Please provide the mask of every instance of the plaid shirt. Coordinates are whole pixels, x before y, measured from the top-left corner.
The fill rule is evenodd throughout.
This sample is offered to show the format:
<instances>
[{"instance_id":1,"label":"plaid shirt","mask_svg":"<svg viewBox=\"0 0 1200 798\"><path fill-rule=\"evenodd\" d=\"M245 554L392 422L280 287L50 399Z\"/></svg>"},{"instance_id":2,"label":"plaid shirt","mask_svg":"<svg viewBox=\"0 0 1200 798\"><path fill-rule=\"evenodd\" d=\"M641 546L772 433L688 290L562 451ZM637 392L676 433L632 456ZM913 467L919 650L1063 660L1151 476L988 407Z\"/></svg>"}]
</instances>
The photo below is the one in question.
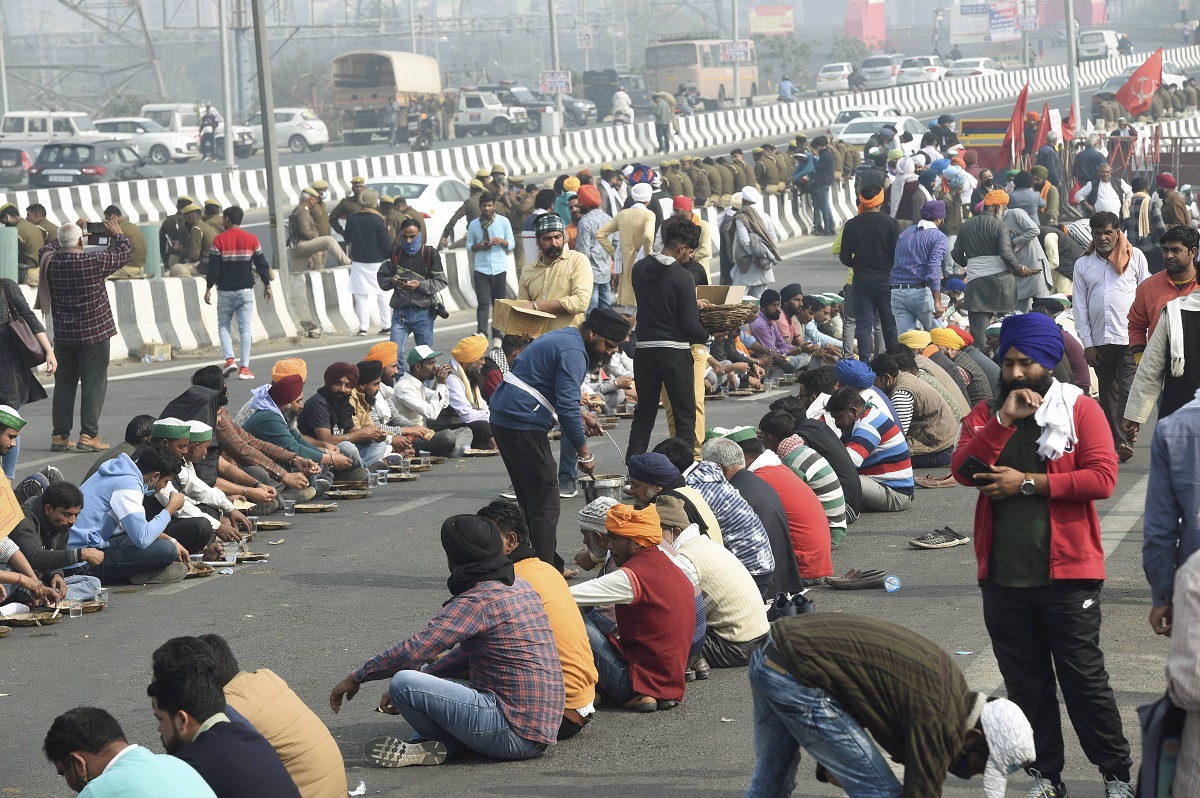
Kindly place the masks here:
<instances>
[{"instance_id":1,"label":"plaid shirt","mask_svg":"<svg viewBox=\"0 0 1200 798\"><path fill-rule=\"evenodd\" d=\"M80 252L76 251L59 251L59 241L53 239L40 251L39 261L43 266L42 279L47 280L50 294L55 344L88 345L100 343L116 335L117 331L105 285L105 278L125 265L130 256L131 244L126 236L118 234L114 237L115 249Z\"/></svg>"},{"instance_id":2,"label":"plaid shirt","mask_svg":"<svg viewBox=\"0 0 1200 798\"><path fill-rule=\"evenodd\" d=\"M402 670L421 669L432 675L454 675L469 666L471 687L495 695L500 710L515 734L530 742L550 745L555 744L565 704L565 691L560 659L540 596L529 583L518 577L511 588L496 580L483 581L450 600L422 631L368 661L352 675L357 683L387 679Z\"/></svg>"},{"instance_id":3,"label":"plaid shirt","mask_svg":"<svg viewBox=\"0 0 1200 798\"><path fill-rule=\"evenodd\" d=\"M947 251L947 237L937 227L923 227L918 224L910 227L903 231L897 240L893 267L890 276L891 284L925 285L935 292L940 291L942 265Z\"/></svg>"},{"instance_id":4,"label":"plaid shirt","mask_svg":"<svg viewBox=\"0 0 1200 798\"><path fill-rule=\"evenodd\" d=\"M686 485L699 492L712 511L719 524L724 545L743 563L752 576L762 576L772 574L775 569L775 559L762 520L740 492L726 480L719 466L711 462L701 461L692 465L684 475Z\"/></svg>"},{"instance_id":5,"label":"plaid shirt","mask_svg":"<svg viewBox=\"0 0 1200 798\"><path fill-rule=\"evenodd\" d=\"M220 407L217 412L214 437L224 455L235 461L240 466L257 466L262 468L274 479L278 480L289 471L296 455L288 450L257 438L247 433L235 423L225 407Z\"/></svg>"}]
</instances>

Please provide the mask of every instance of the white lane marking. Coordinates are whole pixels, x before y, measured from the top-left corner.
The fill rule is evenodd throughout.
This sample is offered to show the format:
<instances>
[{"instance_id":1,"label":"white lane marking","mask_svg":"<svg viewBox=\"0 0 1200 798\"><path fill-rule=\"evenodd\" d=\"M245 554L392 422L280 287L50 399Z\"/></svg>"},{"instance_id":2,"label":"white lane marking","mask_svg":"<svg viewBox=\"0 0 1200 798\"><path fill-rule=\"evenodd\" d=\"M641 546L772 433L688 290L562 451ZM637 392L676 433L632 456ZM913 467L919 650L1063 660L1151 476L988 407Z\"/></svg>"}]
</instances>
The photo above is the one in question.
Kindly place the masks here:
<instances>
[{"instance_id":1,"label":"white lane marking","mask_svg":"<svg viewBox=\"0 0 1200 798\"><path fill-rule=\"evenodd\" d=\"M22 460L19 464L22 469L44 465L54 462L75 457L81 454L89 454L81 452L70 452L29 461Z\"/></svg>"},{"instance_id":2,"label":"white lane marking","mask_svg":"<svg viewBox=\"0 0 1200 798\"><path fill-rule=\"evenodd\" d=\"M377 516L386 516L397 515L441 500L449 497L453 494L447 493L435 493L418 499L414 499L394 506L374 514Z\"/></svg>"}]
</instances>

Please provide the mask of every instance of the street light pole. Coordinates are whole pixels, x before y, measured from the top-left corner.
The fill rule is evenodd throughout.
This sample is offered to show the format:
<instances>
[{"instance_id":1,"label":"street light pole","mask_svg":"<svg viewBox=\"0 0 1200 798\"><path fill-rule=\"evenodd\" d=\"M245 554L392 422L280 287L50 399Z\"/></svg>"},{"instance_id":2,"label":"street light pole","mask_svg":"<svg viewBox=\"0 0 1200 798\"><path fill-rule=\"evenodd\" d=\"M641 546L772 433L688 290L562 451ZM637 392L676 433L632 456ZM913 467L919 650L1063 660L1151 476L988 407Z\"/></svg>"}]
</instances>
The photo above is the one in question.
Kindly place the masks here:
<instances>
[{"instance_id":1,"label":"street light pole","mask_svg":"<svg viewBox=\"0 0 1200 798\"><path fill-rule=\"evenodd\" d=\"M1079 82L1077 70L1077 45L1075 33L1075 22L1073 4L1073 0L1064 0L1066 8L1065 15L1065 21L1067 41L1068 70L1071 93L1072 105L1076 115L1076 128L1082 128L1083 110L1080 104Z\"/></svg>"},{"instance_id":2,"label":"street light pole","mask_svg":"<svg viewBox=\"0 0 1200 798\"><path fill-rule=\"evenodd\" d=\"M218 0L218 19L221 72L224 110L225 150L225 172L232 172L237 170L232 129L235 116L232 98L231 79L231 67L229 59L228 14L228 0Z\"/></svg>"},{"instance_id":3,"label":"street light pole","mask_svg":"<svg viewBox=\"0 0 1200 798\"><path fill-rule=\"evenodd\" d=\"M733 90L734 106L740 108L740 74L739 23L739 11L738 0L732 0L732 28L734 44L733 57L733 80L734 86Z\"/></svg>"},{"instance_id":4,"label":"street light pole","mask_svg":"<svg viewBox=\"0 0 1200 798\"><path fill-rule=\"evenodd\" d=\"M560 56L555 7L555 0L548 0L549 18L549 32L551 40L552 60L554 70L557 71L561 70ZM555 92L555 109L556 117L561 123L563 112L562 92Z\"/></svg>"},{"instance_id":5,"label":"street light pole","mask_svg":"<svg viewBox=\"0 0 1200 798\"><path fill-rule=\"evenodd\" d=\"M416 54L416 32L414 10L415 0L409 0L408 6L409 16L410 38L410 51Z\"/></svg>"},{"instance_id":6,"label":"street light pole","mask_svg":"<svg viewBox=\"0 0 1200 798\"><path fill-rule=\"evenodd\" d=\"M4 42L5 34L4 29L0 28L0 104L2 104L2 112L7 114L9 110L8 85L7 76L5 46Z\"/></svg>"}]
</instances>

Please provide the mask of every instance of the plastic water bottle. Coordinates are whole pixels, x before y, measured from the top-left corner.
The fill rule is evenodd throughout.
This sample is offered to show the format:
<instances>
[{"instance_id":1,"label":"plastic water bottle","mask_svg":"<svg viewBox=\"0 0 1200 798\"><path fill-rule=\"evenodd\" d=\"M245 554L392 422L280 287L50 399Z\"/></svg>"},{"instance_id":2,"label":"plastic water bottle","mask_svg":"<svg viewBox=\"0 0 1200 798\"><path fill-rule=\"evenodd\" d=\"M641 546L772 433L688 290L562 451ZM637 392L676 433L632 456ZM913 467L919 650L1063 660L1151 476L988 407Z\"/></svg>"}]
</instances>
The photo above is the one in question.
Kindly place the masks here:
<instances>
[{"instance_id":1,"label":"plastic water bottle","mask_svg":"<svg viewBox=\"0 0 1200 798\"><path fill-rule=\"evenodd\" d=\"M901 587L901 581L897 575L888 575L884 581L884 587L887 592L892 593L899 591Z\"/></svg>"},{"instance_id":2,"label":"plastic water bottle","mask_svg":"<svg viewBox=\"0 0 1200 798\"><path fill-rule=\"evenodd\" d=\"M146 364L150 364L154 362L153 357L149 354L142 357L142 362Z\"/></svg>"}]
</instances>

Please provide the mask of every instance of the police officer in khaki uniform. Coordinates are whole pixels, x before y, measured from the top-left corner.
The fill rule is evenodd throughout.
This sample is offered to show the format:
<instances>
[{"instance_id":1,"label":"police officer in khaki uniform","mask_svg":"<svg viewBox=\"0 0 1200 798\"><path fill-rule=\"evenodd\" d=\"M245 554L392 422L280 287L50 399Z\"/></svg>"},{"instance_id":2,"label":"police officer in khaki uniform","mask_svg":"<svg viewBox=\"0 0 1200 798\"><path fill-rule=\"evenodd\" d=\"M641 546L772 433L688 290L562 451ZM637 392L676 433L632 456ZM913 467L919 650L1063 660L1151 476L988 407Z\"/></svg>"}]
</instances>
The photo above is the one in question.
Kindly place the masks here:
<instances>
[{"instance_id":1,"label":"police officer in khaki uniform","mask_svg":"<svg viewBox=\"0 0 1200 798\"><path fill-rule=\"evenodd\" d=\"M480 215L479 202L486 189L484 184L478 179L473 179L470 183L470 192L468 197L449 220L443 231L439 248L444 248L450 244L454 226L458 220L465 217L468 224ZM468 250L469 260L472 254Z\"/></svg>"},{"instance_id":2,"label":"police officer in khaki uniform","mask_svg":"<svg viewBox=\"0 0 1200 798\"><path fill-rule=\"evenodd\" d=\"M730 153L731 165L736 174L736 179L734 185L734 192L740 192L745 186L759 187L754 175L754 171L750 164L746 161L743 149L736 148Z\"/></svg>"},{"instance_id":3,"label":"police officer in khaki uniform","mask_svg":"<svg viewBox=\"0 0 1200 798\"><path fill-rule=\"evenodd\" d=\"M47 217L45 207L37 202L28 206L26 210L26 220L43 230L46 242L57 239L58 226L51 222Z\"/></svg>"},{"instance_id":4,"label":"police officer in khaki uniform","mask_svg":"<svg viewBox=\"0 0 1200 798\"><path fill-rule=\"evenodd\" d=\"M165 274L178 261L182 246L180 242L179 224L181 220L183 208L195 204L194 199L186 195L181 195L176 202L176 213L166 217L160 226L159 235L160 255Z\"/></svg>"},{"instance_id":5,"label":"police officer in khaki uniform","mask_svg":"<svg viewBox=\"0 0 1200 798\"><path fill-rule=\"evenodd\" d=\"M170 269L169 277L197 277L203 274L207 264L209 254L216 232L201 220L202 208L194 203L183 208L178 230L182 246L178 262Z\"/></svg>"},{"instance_id":6,"label":"police officer in khaki uniform","mask_svg":"<svg viewBox=\"0 0 1200 798\"><path fill-rule=\"evenodd\" d=\"M18 283L37 287L40 269L38 255L45 242L45 234L43 230L20 216L19 210L11 202L0 206L0 222L6 226L16 228L18 240Z\"/></svg>"},{"instance_id":7,"label":"police officer in khaki uniform","mask_svg":"<svg viewBox=\"0 0 1200 798\"><path fill-rule=\"evenodd\" d=\"M215 200L215 199L205 199L201 220L210 227L218 234L225 231L226 228L220 203Z\"/></svg>"},{"instance_id":8,"label":"police officer in khaki uniform","mask_svg":"<svg viewBox=\"0 0 1200 798\"><path fill-rule=\"evenodd\" d=\"M795 163L790 153L778 150L774 145L768 145L768 157L775 162L780 180L780 192L784 192L791 183L791 176L795 167Z\"/></svg>"},{"instance_id":9,"label":"police officer in khaki uniform","mask_svg":"<svg viewBox=\"0 0 1200 798\"><path fill-rule=\"evenodd\" d=\"M125 265L105 278L111 280L132 279L140 279L145 277L145 265L147 254L147 242L141 229L125 217L118 206L111 205L104 209L104 221L116 220L122 232L130 240L130 253L129 258ZM115 239L109 242L109 249L114 249L116 245Z\"/></svg>"},{"instance_id":10,"label":"police officer in khaki uniform","mask_svg":"<svg viewBox=\"0 0 1200 798\"><path fill-rule=\"evenodd\" d=\"M672 159L668 159L661 162L663 169L663 178L666 182L671 196L674 197L682 194L682 182L676 168L678 161Z\"/></svg>"},{"instance_id":11,"label":"police officer in khaki uniform","mask_svg":"<svg viewBox=\"0 0 1200 798\"><path fill-rule=\"evenodd\" d=\"M338 202L329 214L331 229L345 239L345 231L343 225L344 220L362 208L359 198L365 188L365 178L356 175L351 181L351 194Z\"/></svg>"},{"instance_id":12,"label":"police officer in khaki uniform","mask_svg":"<svg viewBox=\"0 0 1200 798\"><path fill-rule=\"evenodd\" d=\"M698 208L707 206L711 191L709 186L707 173L702 169L699 160L687 155L681 158L685 172L693 188L694 207Z\"/></svg>"},{"instance_id":13,"label":"police officer in khaki uniform","mask_svg":"<svg viewBox=\"0 0 1200 798\"><path fill-rule=\"evenodd\" d=\"M291 242L288 252L291 270L295 271L297 265L303 264L303 267L312 270L320 270L325 267L326 253L332 253L340 265L346 266L350 265L350 259L331 235L320 235L312 213L313 208L320 204L319 194L313 187L305 187L301 193L301 202L293 210L288 220Z\"/></svg>"},{"instance_id":14,"label":"police officer in khaki uniform","mask_svg":"<svg viewBox=\"0 0 1200 798\"><path fill-rule=\"evenodd\" d=\"M313 207L310 212L319 236L330 236L332 232L328 211L325 204L329 189L329 185L327 181L320 179L313 182L310 187L318 194L318 202Z\"/></svg>"},{"instance_id":15,"label":"police officer in khaki uniform","mask_svg":"<svg viewBox=\"0 0 1200 798\"><path fill-rule=\"evenodd\" d=\"M688 165L684 163L682 159L676 161L676 171L680 178L682 185L682 194L694 200L695 196L695 190L694 183L690 175Z\"/></svg>"},{"instance_id":16,"label":"police officer in khaki uniform","mask_svg":"<svg viewBox=\"0 0 1200 798\"><path fill-rule=\"evenodd\" d=\"M727 163L724 157L720 157L715 160L715 165L720 176L721 193L722 205L728 206L735 191L736 168Z\"/></svg>"}]
</instances>

